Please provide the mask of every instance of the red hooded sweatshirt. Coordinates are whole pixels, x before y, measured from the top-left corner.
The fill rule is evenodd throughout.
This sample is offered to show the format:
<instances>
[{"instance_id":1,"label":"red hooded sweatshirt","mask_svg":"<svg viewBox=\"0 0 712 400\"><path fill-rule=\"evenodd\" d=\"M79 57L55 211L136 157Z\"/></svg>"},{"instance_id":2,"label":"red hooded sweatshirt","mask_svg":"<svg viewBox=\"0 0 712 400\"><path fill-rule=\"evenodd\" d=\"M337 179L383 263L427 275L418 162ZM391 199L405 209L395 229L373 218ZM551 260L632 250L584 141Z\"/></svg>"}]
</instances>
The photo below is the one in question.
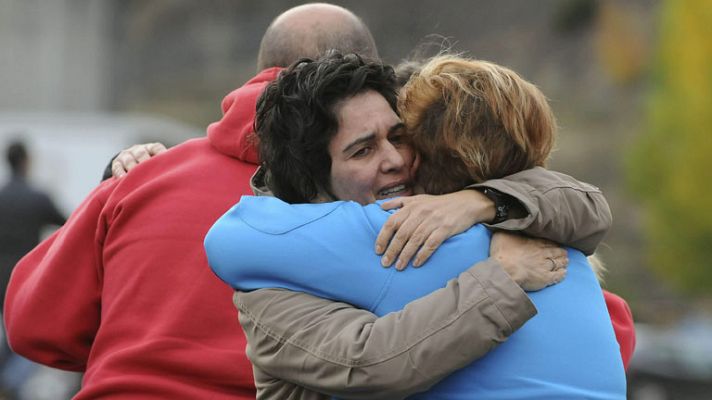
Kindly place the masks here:
<instances>
[{"instance_id":1,"label":"red hooded sweatshirt","mask_svg":"<svg viewBox=\"0 0 712 400\"><path fill-rule=\"evenodd\" d=\"M107 180L94 190L71 216L65 225L21 260L15 268L8 289L4 313L9 342L15 351L35 361L58 368L85 372L82 388L76 399L249 399L255 397L251 366L245 355L245 341L232 301L232 290L215 276L208 266L203 248L203 238L213 223L245 194L251 194L249 180L257 165L257 152L250 139L257 100L266 84L277 76L279 68L264 71L225 98L223 105L224 118L209 126L207 137L188 141L140 165L124 178Z\"/></svg>"}]
</instances>

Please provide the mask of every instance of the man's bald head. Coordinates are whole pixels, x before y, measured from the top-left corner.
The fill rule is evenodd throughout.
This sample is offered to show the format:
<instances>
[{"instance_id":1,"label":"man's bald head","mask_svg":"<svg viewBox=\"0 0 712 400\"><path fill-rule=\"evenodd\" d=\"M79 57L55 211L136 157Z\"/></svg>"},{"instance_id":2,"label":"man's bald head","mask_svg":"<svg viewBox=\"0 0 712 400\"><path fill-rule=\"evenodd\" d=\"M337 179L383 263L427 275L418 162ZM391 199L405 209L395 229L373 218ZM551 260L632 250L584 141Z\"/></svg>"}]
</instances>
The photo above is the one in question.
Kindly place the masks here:
<instances>
[{"instance_id":1,"label":"man's bald head","mask_svg":"<svg viewBox=\"0 0 712 400\"><path fill-rule=\"evenodd\" d=\"M378 55L375 42L369 30L360 18L344 8L326 3L313 3L295 7L279 15L270 25L264 35L260 47L258 58L258 71L270 67L286 67L301 58L307 57L316 59L330 49L335 49L344 53L356 53L366 58L378 59Z\"/></svg>"}]
</instances>

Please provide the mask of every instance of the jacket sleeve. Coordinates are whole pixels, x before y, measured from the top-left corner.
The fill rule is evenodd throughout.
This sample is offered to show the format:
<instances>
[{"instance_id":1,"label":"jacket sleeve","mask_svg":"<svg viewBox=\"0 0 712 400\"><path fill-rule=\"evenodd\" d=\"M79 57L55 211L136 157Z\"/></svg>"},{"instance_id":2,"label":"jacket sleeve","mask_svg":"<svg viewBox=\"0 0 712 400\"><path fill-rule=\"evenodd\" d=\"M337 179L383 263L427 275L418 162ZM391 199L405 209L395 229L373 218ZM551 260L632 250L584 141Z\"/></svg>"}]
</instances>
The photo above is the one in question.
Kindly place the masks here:
<instances>
[{"instance_id":1,"label":"jacket sleeve","mask_svg":"<svg viewBox=\"0 0 712 400\"><path fill-rule=\"evenodd\" d=\"M591 256L611 226L612 218L609 206L600 189L592 185L578 181L571 176L537 167L499 179L495 179L470 186L472 188L491 188L513 197L523 209L523 215L487 227L511 231L521 231L531 236L548 239L580 250L587 255Z\"/></svg>"},{"instance_id":2,"label":"jacket sleeve","mask_svg":"<svg viewBox=\"0 0 712 400\"><path fill-rule=\"evenodd\" d=\"M263 289L251 292L237 292L234 298L248 342L247 354L255 366L257 386L262 398L269 398L268 393L280 393L281 398L288 398L284 387L295 386L337 397L363 399L395 399L426 390L449 374L482 356L503 341L537 312L526 295L492 259L477 264L450 281L447 286L408 304L403 310L380 317L347 304L323 299L302 293L280 289Z\"/></svg>"},{"instance_id":3,"label":"jacket sleeve","mask_svg":"<svg viewBox=\"0 0 712 400\"><path fill-rule=\"evenodd\" d=\"M271 376L253 365L253 374L256 391L256 400L269 400L273 399L286 400L329 400L333 398L332 396L314 391L290 382L285 381Z\"/></svg>"},{"instance_id":4,"label":"jacket sleeve","mask_svg":"<svg viewBox=\"0 0 712 400\"><path fill-rule=\"evenodd\" d=\"M101 215L105 200L113 186L101 184L75 211L64 226L26 255L14 268L7 290L4 313L8 342L14 351L34 361L57 368L75 371L84 371L91 346L100 321L101 253L104 231Z\"/></svg>"}]
</instances>

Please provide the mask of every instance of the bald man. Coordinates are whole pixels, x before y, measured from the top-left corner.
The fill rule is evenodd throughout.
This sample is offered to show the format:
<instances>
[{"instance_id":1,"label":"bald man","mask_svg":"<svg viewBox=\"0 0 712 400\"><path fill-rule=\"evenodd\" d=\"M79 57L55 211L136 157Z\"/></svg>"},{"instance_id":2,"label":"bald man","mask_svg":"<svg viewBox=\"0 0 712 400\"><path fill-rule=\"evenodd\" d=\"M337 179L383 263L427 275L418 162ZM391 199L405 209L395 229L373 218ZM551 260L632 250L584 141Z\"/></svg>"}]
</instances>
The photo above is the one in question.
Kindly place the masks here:
<instances>
[{"instance_id":1,"label":"bald man","mask_svg":"<svg viewBox=\"0 0 712 400\"><path fill-rule=\"evenodd\" d=\"M257 62L258 71L264 69L275 66L286 67L299 58L306 57L313 58L331 49L343 49L350 48L353 52L370 58L377 59L378 55L375 42L368 28L361 19L346 9L334 5L322 3L314 3L296 7L286 11L275 19L268 28L262 39Z\"/></svg>"},{"instance_id":2,"label":"bald man","mask_svg":"<svg viewBox=\"0 0 712 400\"><path fill-rule=\"evenodd\" d=\"M38 246L17 264L9 285L4 314L9 342L15 351L35 361L62 369L84 372L83 385L75 399L117 398L166 399L246 399L255 397L252 369L245 355L246 340L238 324L231 300L232 290L217 279L206 263L202 242L211 224L244 194L251 194L249 179L259 162L251 139L256 100L267 83L275 78L281 68L302 56L314 57L327 48L359 52L373 58L378 57L372 36L361 20L345 9L327 4L310 4L287 11L273 22L263 39L259 55L259 73L245 85L229 94L222 103L224 118L208 127L207 137L190 140L147 161L121 180L111 179L102 183L88 196L59 231Z\"/></svg>"}]
</instances>

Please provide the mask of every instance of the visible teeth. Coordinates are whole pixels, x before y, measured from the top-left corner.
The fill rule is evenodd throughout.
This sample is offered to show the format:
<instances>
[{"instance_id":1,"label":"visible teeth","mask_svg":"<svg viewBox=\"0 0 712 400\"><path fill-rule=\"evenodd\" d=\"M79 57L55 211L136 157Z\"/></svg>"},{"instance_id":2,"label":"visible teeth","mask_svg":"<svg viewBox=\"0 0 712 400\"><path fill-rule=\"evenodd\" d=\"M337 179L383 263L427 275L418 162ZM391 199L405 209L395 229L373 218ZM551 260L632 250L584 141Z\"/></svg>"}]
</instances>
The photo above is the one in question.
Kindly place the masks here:
<instances>
[{"instance_id":1,"label":"visible teeth","mask_svg":"<svg viewBox=\"0 0 712 400\"><path fill-rule=\"evenodd\" d=\"M389 189L381 191L381 195L387 195L405 190L405 185L399 185Z\"/></svg>"}]
</instances>

